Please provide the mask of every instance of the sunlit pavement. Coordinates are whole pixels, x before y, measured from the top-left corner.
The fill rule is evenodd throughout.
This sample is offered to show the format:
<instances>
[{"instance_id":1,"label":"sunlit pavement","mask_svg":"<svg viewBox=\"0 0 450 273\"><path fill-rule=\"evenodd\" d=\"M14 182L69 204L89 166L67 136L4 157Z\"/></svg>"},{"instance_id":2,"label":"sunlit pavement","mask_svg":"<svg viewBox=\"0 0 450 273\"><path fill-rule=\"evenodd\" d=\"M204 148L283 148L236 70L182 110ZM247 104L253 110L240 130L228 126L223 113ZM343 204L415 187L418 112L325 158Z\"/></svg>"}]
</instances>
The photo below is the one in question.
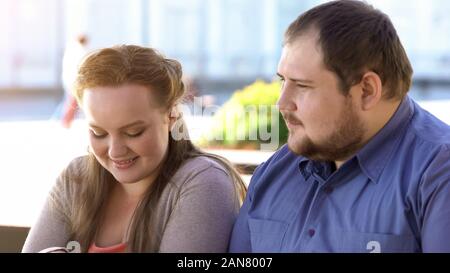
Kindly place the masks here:
<instances>
[{"instance_id":1,"label":"sunlit pavement","mask_svg":"<svg viewBox=\"0 0 450 273\"><path fill-rule=\"evenodd\" d=\"M87 130L82 120L76 120L71 129L63 129L57 121L28 121L0 122L0 150L1 154L0 161L0 225L29 226L34 222L48 193L62 169L75 157L85 154L87 149ZM450 125L450 101L421 103L424 107ZM187 117L187 122L192 138L196 139L209 125L211 119L205 118L194 119ZM238 154L224 153L234 162L238 158L244 161L264 161L271 153L258 154L258 158L250 152L243 152ZM245 179L248 183L250 177L246 175Z\"/></svg>"},{"instance_id":2,"label":"sunlit pavement","mask_svg":"<svg viewBox=\"0 0 450 273\"><path fill-rule=\"evenodd\" d=\"M29 226L38 214L48 191L54 183L59 173L73 157L84 154L87 146L86 138L82 135L81 122L75 122L73 128L69 130L62 128L57 121L29 121L25 122L4 122L0 123L1 140L0 145L1 156L0 161L0 225Z\"/></svg>"}]
</instances>

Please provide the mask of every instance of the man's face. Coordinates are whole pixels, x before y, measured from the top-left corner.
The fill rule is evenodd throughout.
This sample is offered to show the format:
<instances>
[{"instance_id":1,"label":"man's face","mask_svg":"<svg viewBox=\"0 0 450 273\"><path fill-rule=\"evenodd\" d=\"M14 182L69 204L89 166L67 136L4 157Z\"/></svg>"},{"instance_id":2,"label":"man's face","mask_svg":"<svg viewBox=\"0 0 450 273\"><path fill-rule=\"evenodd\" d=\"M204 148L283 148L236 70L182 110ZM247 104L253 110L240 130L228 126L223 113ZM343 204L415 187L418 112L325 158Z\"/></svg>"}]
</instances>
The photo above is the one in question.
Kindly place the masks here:
<instances>
[{"instance_id":1,"label":"man's face","mask_svg":"<svg viewBox=\"0 0 450 273\"><path fill-rule=\"evenodd\" d=\"M292 42L284 46L281 58L278 67L278 73L283 81L281 93L278 103L279 108L286 122L289 131L288 146L295 153L314 160L331 161L340 161L346 159L358 151L362 146L363 138L366 128L359 114L356 101L352 95L354 86L347 97L338 90L338 80L335 74L325 68L320 47L317 42L317 35L314 31L302 35Z\"/></svg>"}]
</instances>

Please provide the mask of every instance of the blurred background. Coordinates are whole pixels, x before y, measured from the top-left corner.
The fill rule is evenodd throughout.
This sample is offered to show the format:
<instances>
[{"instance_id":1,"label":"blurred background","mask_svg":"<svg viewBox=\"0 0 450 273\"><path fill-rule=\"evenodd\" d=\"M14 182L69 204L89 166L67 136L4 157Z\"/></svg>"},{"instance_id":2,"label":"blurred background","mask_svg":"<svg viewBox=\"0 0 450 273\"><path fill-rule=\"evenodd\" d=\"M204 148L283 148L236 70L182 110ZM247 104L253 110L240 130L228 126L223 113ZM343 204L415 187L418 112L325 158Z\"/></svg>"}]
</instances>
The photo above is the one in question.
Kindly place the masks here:
<instances>
[{"instance_id":1,"label":"blurred background","mask_svg":"<svg viewBox=\"0 0 450 273\"><path fill-rule=\"evenodd\" d=\"M69 126L61 126L61 106L64 98L63 59L73 41L82 34L89 38L85 46L86 51L118 44L136 44L157 48L168 57L177 59L182 63L186 78L193 88L194 95L203 98L203 104L223 106L237 90L244 91L259 80L269 83L273 81L281 49L282 35L289 23L305 10L325 1L309 0L84 0L0 0L0 152L0 227L0 252L15 251L21 246L23 236L38 214L42 203L60 171L73 157L86 153L87 141L81 113L75 113L75 121ZM373 0L367 1L390 16L406 49L414 69L413 85L410 95L429 111L450 124L450 29L450 0L440 0ZM223 151L224 155L239 164L256 165L270 156L270 152L254 152L246 150L241 152ZM199 117L188 117L187 121L194 139L209 129L211 118L203 115Z\"/></svg>"}]
</instances>

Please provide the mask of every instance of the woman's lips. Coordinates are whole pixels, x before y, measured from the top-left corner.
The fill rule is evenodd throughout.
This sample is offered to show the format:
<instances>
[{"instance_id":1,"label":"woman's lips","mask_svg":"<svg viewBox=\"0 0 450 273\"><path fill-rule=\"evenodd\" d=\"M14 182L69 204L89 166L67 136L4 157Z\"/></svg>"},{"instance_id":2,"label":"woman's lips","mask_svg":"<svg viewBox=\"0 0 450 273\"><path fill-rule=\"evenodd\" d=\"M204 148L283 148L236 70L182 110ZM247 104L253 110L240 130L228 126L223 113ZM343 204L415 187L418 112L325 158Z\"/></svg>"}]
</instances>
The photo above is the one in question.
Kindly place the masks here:
<instances>
[{"instance_id":1,"label":"woman's lips","mask_svg":"<svg viewBox=\"0 0 450 273\"><path fill-rule=\"evenodd\" d=\"M130 168L136 161L138 158L139 157L135 157L130 159L124 160L112 160L114 167L121 170Z\"/></svg>"}]
</instances>

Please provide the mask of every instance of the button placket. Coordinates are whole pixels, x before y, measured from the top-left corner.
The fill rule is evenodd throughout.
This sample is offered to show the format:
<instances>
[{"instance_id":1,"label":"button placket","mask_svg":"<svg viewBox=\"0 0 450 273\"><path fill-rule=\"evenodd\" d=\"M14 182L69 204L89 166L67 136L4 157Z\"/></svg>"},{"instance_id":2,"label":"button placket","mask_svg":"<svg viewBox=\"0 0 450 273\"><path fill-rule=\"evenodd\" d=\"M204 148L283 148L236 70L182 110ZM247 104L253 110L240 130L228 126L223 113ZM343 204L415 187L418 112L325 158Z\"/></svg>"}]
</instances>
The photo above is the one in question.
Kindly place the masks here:
<instances>
[{"instance_id":1,"label":"button placket","mask_svg":"<svg viewBox=\"0 0 450 273\"><path fill-rule=\"evenodd\" d=\"M320 208L325 200L325 196L322 191L323 191L323 187L321 186L321 182L313 177L315 176L311 177L313 183L317 183L317 186L314 197L311 202L311 207L304 225L304 229L302 234L302 238L300 240L300 249L307 249L311 241L317 234L317 223L318 213L320 213Z\"/></svg>"}]
</instances>

